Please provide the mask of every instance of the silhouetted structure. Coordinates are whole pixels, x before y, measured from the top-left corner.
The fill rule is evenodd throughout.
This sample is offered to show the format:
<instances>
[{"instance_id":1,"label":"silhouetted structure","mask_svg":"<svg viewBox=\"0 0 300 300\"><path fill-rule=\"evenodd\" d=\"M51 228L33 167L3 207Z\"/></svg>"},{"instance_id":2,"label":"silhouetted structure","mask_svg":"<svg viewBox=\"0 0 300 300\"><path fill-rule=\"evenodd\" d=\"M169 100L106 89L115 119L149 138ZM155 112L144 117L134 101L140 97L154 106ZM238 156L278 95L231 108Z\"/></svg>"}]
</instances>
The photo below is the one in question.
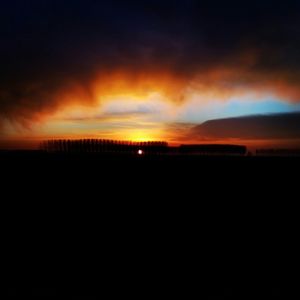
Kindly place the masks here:
<instances>
[{"instance_id":1,"label":"silhouetted structure","mask_svg":"<svg viewBox=\"0 0 300 300\"><path fill-rule=\"evenodd\" d=\"M198 144L194 145L181 145L179 148L179 152L180 154L189 155L246 155L247 151L247 147L245 146L233 145L211 144Z\"/></svg>"},{"instance_id":2,"label":"silhouetted structure","mask_svg":"<svg viewBox=\"0 0 300 300\"><path fill-rule=\"evenodd\" d=\"M156 142L152 141L146 142L116 141L112 140L92 139L83 139L81 140L51 140L42 142L40 146L41 150L51 153L81 153L122 154L147 154L157 154L155 155L166 153L168 150L168 144L165 142Z\"/></svg>"},{"instance_id":3,"label":"silhouetted structure","mask_svg":"<svg viewBox=\"0 0 300 300\"><path fill-rule=\"evenodd\" d=\"M300 149L257 149L256 151L256 155L259 156L293 156L300 157Z\"/></svg>"}]
</instances>

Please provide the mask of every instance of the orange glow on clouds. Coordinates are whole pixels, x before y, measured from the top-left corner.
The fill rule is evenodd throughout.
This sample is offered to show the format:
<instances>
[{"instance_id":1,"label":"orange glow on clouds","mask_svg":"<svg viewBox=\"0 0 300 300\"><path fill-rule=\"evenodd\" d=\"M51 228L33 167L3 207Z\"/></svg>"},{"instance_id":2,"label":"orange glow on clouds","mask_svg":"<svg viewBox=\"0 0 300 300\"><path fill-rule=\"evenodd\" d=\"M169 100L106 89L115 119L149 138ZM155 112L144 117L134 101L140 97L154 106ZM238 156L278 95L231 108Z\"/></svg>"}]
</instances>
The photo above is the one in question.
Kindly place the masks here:
<instances>
[{"instance_id":1,"label":"orange glow on clouds","mask_svg":"<svg viewBox=\"0 0 300 300\"><path fill-rule=\"evenodd\" d=\"M225 102L234 95L242 98L250 90L254 101L259 101L265 94L270 92L272 84L265 79L261 84L254 83L247 86L242 83L234 84L239 81L239 76L247 77L249 70L238 68L229 70L224 67L216 70L212 70L187 78L187 77L156 70L140 73L117 71L106 73L99 73L91 80L83 85L78 82L67 82L62 90L50 92L45 91L45 97L54 98L47 104L32 112L24 106L17 111L18 119L9 118L2 122L1 138L8 140L36 140L56 138L99 138L140 141L157 140L165 140L172 143L196 142L187 139L188 127L183 130L168 127L169 124L176 123L187 105L191 105L194 109L201 110L201 105L206 105L214 100ZM285 86L278 83L275 89L279 94L285 92Z\"/></svg>"}]
</instances>

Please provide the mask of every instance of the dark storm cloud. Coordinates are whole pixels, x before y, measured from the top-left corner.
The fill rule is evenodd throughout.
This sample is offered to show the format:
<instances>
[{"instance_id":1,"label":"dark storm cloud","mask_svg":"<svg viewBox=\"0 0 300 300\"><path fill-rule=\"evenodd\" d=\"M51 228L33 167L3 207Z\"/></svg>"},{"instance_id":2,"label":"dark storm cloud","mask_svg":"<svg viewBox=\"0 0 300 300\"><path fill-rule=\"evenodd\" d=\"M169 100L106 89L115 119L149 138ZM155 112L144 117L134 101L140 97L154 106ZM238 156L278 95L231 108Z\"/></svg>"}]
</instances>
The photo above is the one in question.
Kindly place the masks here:
<instances>
[{"instance_id":1,"label":"dark storm cloud","mask_svg":"<svg viewBox=\"0 0 300 300\"><path fill-rule=\"evenodd\" d=\"M264 140L273 139L300 139L300 112L295 113L286 113L270 115L262 115L232 118L212 120L206 122L191 129L191 134L194 139L226 139L230 138L243 139L253 139L257 140L260 139Z\"/></svg>"},{"instance_id":2,"label":"dark storm cloud","mask_svg":"<svg viewBox=\"0 0 300 300\"><path fill-rule=\"evenodd\" d=\"M93 96L88 85L98 72L105 74L120 69L130 73L158 73L162 70L181 80L184 86L200 75L200 86L206 85L229 89L237 87L265 89L274 88L278 93L294 100L300 100L300 90L298 86L300 61L300 2L291 0L283 1L260 0L242 1L150 0L146 1L124 0L74 0L70 1L48 0L13 0L0 2L0 119L30 119L36 114L49 110L55 110L61 103L60 93L75 86L81 95L82 101L89 101ZM227 71L216 76L218 70Z\"/></svg>"}]
</instances>

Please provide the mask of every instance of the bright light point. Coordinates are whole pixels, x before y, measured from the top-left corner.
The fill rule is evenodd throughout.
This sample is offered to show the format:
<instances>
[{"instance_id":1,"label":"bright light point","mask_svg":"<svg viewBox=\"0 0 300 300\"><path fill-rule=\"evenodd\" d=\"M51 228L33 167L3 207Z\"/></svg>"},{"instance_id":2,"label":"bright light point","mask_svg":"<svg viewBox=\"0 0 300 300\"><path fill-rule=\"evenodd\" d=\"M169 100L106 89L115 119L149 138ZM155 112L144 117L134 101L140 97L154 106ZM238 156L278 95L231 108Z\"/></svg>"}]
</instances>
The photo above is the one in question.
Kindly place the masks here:
<instances>
[{"instance_id":1,"label":"bright light point","mask_svg":"<svg viewBox=\"0 0 300 300\"><path fill-rule=\"evenodd\" d=\"M138 155L143 155L143 150L139 149L141 150L138 150Z\"/></svg>"}]
</instances>

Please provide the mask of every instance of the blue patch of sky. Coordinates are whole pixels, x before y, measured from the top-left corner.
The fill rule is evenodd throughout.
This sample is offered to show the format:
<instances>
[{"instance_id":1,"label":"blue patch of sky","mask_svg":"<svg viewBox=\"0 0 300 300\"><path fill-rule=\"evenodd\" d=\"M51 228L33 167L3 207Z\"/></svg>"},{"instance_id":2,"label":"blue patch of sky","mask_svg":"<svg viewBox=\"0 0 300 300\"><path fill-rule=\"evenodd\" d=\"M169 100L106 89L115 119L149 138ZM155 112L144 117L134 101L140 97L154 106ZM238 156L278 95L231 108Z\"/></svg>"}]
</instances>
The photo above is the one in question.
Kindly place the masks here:
<instances>
[{"instance_id":1,"label":"blue patch of sky","mask_svg":"<svg viewBox=\"0 0 300 300\"><path fill-rule=\"evenodd\" d=\"M180 121L186 122L197 123L212 119L224 118L241 116L263 114L285 113L290 112L300 111L300 104L290 103L279 99L273 98L268 98L264 100L256 100L240 99L234 98L226 102L215 101L211 102L206 105L200 105L196 108L195 105L186 106L188 107L181 113L179 117Z\"/></svg>"}]
</instances>

